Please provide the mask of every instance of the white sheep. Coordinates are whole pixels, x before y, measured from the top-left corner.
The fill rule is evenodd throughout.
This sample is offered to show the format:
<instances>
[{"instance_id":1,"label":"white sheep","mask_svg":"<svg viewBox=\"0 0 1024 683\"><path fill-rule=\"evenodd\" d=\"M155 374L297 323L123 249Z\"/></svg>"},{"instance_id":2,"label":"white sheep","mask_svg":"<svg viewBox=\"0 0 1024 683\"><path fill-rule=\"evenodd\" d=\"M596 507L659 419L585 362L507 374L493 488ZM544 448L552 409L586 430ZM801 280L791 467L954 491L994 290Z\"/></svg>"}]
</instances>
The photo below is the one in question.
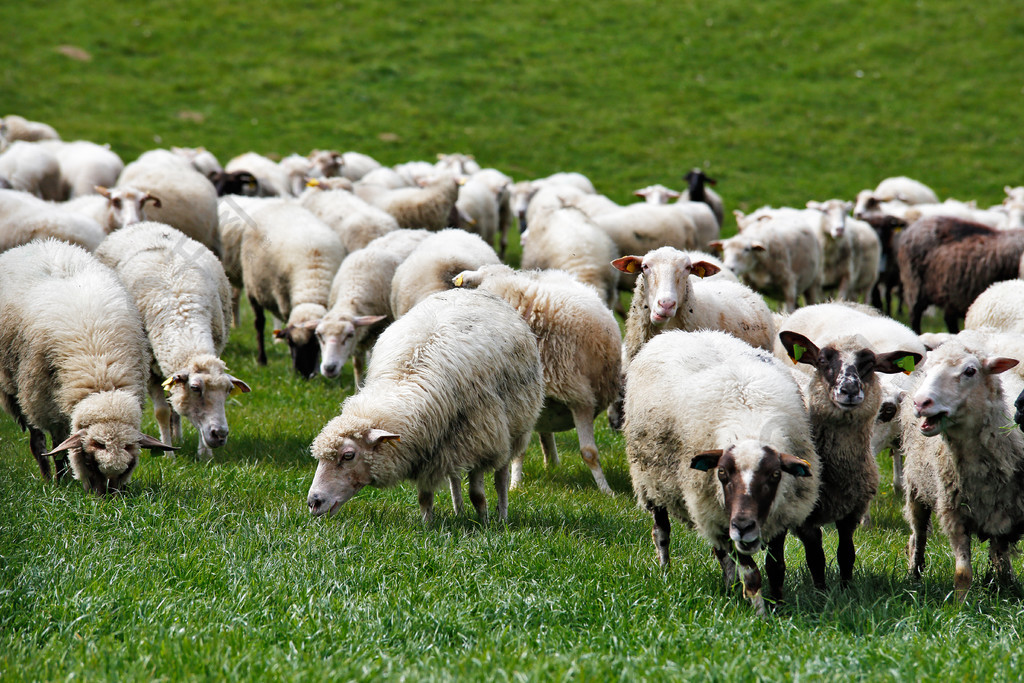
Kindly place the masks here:
<instances>
[{"instance_id":1,"label":"white sheep","mask_svg":"<svg viewBox=\"0 0 1024 683\"><path fill-rule=\"evenodd\" d=\"M484 241L493 246L500 227L503 197L507 205L508 192L503 186L495 190L487 179L474 176L459 176L458 198L455 205L460 218L458 227L481 236ZM502 236L502 244L507 247L507 222L506 231ZM499 257L504 258L504 249L499 250Z\"/></svg>"},{"instance_id":2,"label":"white sheep","mask_svg":"<svg viewBox=\"0 0 1024 683\"><path fill-rule=\"evenodd\" d=\"M241 263L243 284L255 316L254 324L257 332L258 364L267 365L264 336L265 310L286 324L285 328L273 331L275 339L286 341L290 350L294 369L307 379L317 373L319 349L314 333L315 328L326 312L332 281L345 255L344 247L334 231L304 208L287 199L272 199L252 204L252 208L243 219L244 232L241 243Z\"/></svg>"},{"instance_id":3,"label":"white sheep","mask_svg":"<svg viewBox=\"0 0 1024 683\"><path fill-rule=\"evenodd\" d=\"M154 359L149 378L149 390L163 443L173 443L172 416L185 416L199 432L198 456L204 459L212 458L212 449L226 444L229 431L224 405L230 394L251 391L247 384L229 374L225 364L219 357L227 342L231 315L231 291L221 263L208 248L173 228L159 223L143 222L121 229L106 239L95 254L99 260L114 269L138 307ZM170 393L170 407L164 395L165 389Z\"/></svg>"},{"instance_id":4,"label":"white sheep","mask_svg":"<svg viewBox=\"0 0 1024 683\"><path fill-rule=\"evenodd\" d=\"M763 294L780 299L786 311L795 311L798 297L803 296L808 304L814 304L820 294L822 247L818 237L819 227L812 225L804 211L791 210L774 214L741 227L741 232L729 239L712 242L708 247L722 250L724 264L745 283ZM743 215L738 213L737 222L743 226Z\"/></svg>"},{"instance_id":5,"label":"white sheep","mask_svg":"<svg viewBox=\"0 0 1024 683\"><path fill-rule=\"evenodd\" d=\"M465 270L473 270L483 265L500 263L495 251L478 236L458 229L446 229L423 239L396 269L392 281L389 299L392 315L396 320L402 317L419 302L433 293L453 288L453 277Z\"/></svg>"},{"instance_id":6,"label":"white sheep","mask_svg":"<svg viewBox=\"0 0 1024 683\"><path fill-rule=\"evenodd\" d=\"M559 172L546 177L514 183L510 189L510 203L512 211L519 221L521 231L528 229L527 216L528 209L537 193L546 186L553 185L570 186L584 193L595 195L596 191L591 181L585 175L575 172Z\"/></svg>"},{"instance_id":7,"label":"white sheep","mask_svg":"<svg viewBox=\"0 0 1024 683\"><path fill-rule=\"evenodd\" d=\"M109 187L116 183L125 166L121 158L106 145L101 145L85 140L67 142L58 140L45 140L38 144L54 154L60 166L61 180L60 199L71 199L96 193L96 186Z\"/></svg>"},{"instance_id":8,"label":"white sheep","mask_svg":"<svg viewBox=\"0 0 1024 683\"><path fill-rule=\"evenodd\" d=\"M519 217L520 232L526 232L535 217L560 208L575 208L584 213L589 219L605 213L623 208L606 196L592 192L585 192L575 185L554 183L544 183L532 197L524 215Z\"/></svg>"},{"instance_id":9,"label":"white sheep","mask_svg":"<svg viewBox=\"0 0 1024 683\"><path fill-rule=\"evenodd\" d=\"M775 328L771 313L762 297L744 285L727 279L705 278L716 274L718 267L706 261L693 262L687 254L671 247L661 247L642 256L632 255L614 260L613 265L624 272L638 275L631 305L626 321L625 358L631 361L643 346L654 336L666 330L679 329L690 331L713 329L729 332L749 345L772 350Z\"/></svg>"},{"instance_id":10,"label":"white sheep","mask_svg":"<svg viewBox=\"0 0 1024 683\"><path fill-rule=\"evenodd\" d=\"M37 239L50 237L81 246L89 251L95 250L107 235L101 225L89 217L63 209L61 205L44 201L28 193L10 189L1 189L0 194L0 253Z\"/></svg>"},{"instance_id":11,"label":"white sheep","mask_svg":"<svg viewBox=\"0 0 1024 683\"><path fill-rule=\"evenodd\" d=\"M544 392L540 355L531 329L507 303L488 293L456 290L434 294L384 331L374 348L364 388L344 401L340 415L331 420L314 440L311 451L319 462L307 499L312 514L332 513L367 484L385 488L406 479L416 480L421 514L427 523L432 519L434 491L443 483L468 472L472 502L482 523L488 520L483 475L494 470L498 521L506 521L510 461L524 452L541 409ZM457 507L462 498L452 493Z\"/></svg>"},{"instance_id":12,"label":"white sheep","mask_svg":"<svg viewBox=\"0 0 1024 683\"><path fill-rule=\"evenodd\" d=\"M375 239L400 228L398 222L392 215L381 209L368 203L347 189L329 189L330 183L313 178L309 183L309 187L301 194L299 200L300 204L309 210L337 233L347 252L353 252L364 247Z\"/></svg>"},{"instance_id":13,"label":"white sheep","mask_svg":"<svg viewBox=\"0 0 1024 683\"><path fill-rule=\"evenodd\" d=\"M473 155L458 153L439 153L437 156L438 160L435 164L435 169L444 173L457 176L464 175L472 175L482 170L481 167L475 159Z\"/></svg>"},{"instance_id":14,"label":"white sheep","mask_svg":"<svg viewBox=\"0 0 1024 683\"><path fill-rule=\"evenodd\" d=\"M186 159L167 150L153 150L143 154L135 161L127 165L117 180L117 187L133 187L160 199L160 206L147 207L146 219L172 226L209 248L219 258L222 254L218 224L218 199L216 190L209 180L196 170Z\"/></svg>"},{"instance_id":15,"label":"white sheep","mask_svg":"<svg viewBox=\"0 0 1024 683\"><path fill-rule=\"evenodd\" d=\"M352 151L347 151L342 154L341 176L353 181L357 181L361 179L371 172L382 167L380 163L368 155Z\"/></svg>"},{"instance_id":16,"label":"white sheep","mask_svg":"<svg viewBox=\"0 0 1024 683\"><path fill-rule=\"evenodd\" d=\"M396 171L390 167L380 166L370 170L359 178L354 185L363 185L380 186L392 189L396 189L416 186L410 183Z\"/></svg>"},{"instance_id":17,"label":"white sheep","mask_svg":"<svg viewBox=\"0 0 1024 683\"><path fill-rule=\"evenodd\" d=\"M8 144L18 141L32 142L49 139L59 140L60 136L54 128L48 124L29 120L21 116L12 114L0 118L0 151L4 150Z\"/></svg>"},{"instance_id":18,"label":"white sheep","mask_svg":"<svg viewBox=\"0 0 1024 683\"><path fill-rule=\"evenodd\" d=\"M353 362L353 374L356 390L362 385L366 357L386 323L395 319L390 304L392 279L397 268L421 242L434 233L423 230L403 230L399 229L375 240L363 248L349 253L342 262L331 286L327 312L315 328L321 356L320 373L327 378L337 377L351 355Z\"/></svg>"},{"instance_id":19,"label":"white sheep","mask_svg":"<svg viewBox=\"0 0 1024 683\"><path fill-rule=\"evenodd\" d=\"M905 400L902 411L906 496L904 515L912 530L907 552L911 576L919 577L925 563L925 549L931 514L934 510L940 530L948 537L955 561L954 586L957 598L963 601L972 583L971 538L988 539L991 569L998 579L1012 579L1011 550L1024 529L1024 435L1018 430L1003 429L1010 407L997 376L1019 364L1019 360L998 356L955 338L930 352L926 362L916 373L918 382L910 400Z\"/></svg>"},{"instance_id":20,"label":"white sheep","mask_svg":"<svg viewBox=\"0 0 1024 683\"><path fill-rule=\"evenodd\" d=\"M1016 279L993 283L980 294L968 308L965 319L964 329L977 329L990 328L1004 332L1024 333L1024 280Z\"/></svg>"},{"instance_id":21,"label":"white sheep","mask_svg":"<svg viewBox=\"0 0 1024 683\"><path fill-rule=\"evenodd\" d=\"M208 178L213 174L223 172L224 168L214 154L209 151L204 147L191 148L175 147L171 146L170 151L184 158L199 172L203 175Z\"/></svg>"},{"instance_id":22,"label":"white sheep","mask_svg":"<svg viewBox=\"0 0 1024 683\"><path fill-rule=\"evenodd\" d=\"M536 427L547 465L557 464L558 458L553 433L575 428L581 454L602 493L613 494L602 471L592 422L619 394L621 366L621 337L616 320L593 288L581 283L570 274L562 271L516 271L505 265L497 264L462 272L453 280L457 287L477 289L497 295L514 307L530 326L538 341L544 372L546 405ZM518 457L512 464L512 487L522 482L522 458Z\"/></svg>"},{"instance_id":23,"label":"white sheep","mask_svg":"<svg viewBox=\"0 0 1024 683\"><path fill-rule=\"evenodd\" d=\"M898 202L904 205L938 203L939 199L933 190L919 181L903 176L899 176L883 179L874 190L863 190L858 194L853 216L863 219L867 215L878 209L880 204L892 202Z\"/></svg>"},{"instance_id":24,"label":"white sheep","mask_svg":"<svg viewBox=\"0 0 1024 683\"><path fill-rule=\"evenodd\" d=\"M149 201L156 209L161 207L160 199L145 191L129 186L109 188L99 186L95 188L98 194L83 195L59 205L62 209L84 215L98 222L108 234L123 227L144 221L147 217L145 205Z\"/></svg>"},{"instance_id":25,"label":"white sheep","mask_svg":"<svg viewBox=\"0 0 1024 683\"><path fill-rule=\"evenodd\" d=\"M499 245L497 250L500 258L504 261L507 249L508 235L513 223L513 214L511 206L511 190L513 182L511 178L497 169L486 168L472 174L472 181L484 184L491 190L497 205L497 232L499 236ZM463 211L466 207L459 207L457 201L457 208Z\"/></svg>"},{"instance_id":26,"label":"white sheep","mask_svg":"<svg viewBox=\"0 0 1024 683\"><path fill-rule=\"evenodd\" d=\"M667 205L684 214L692 221L696 229L698 243L703 250L709 243L719 238L721 225L710 205L702 201L694 201L682 198L682 193L669 189L662 185L652 185L634 191L635 195L644 198L645 202L654 205ZM669 199L676 199L675 203L669 203Z\"/></svg>"},{"instance_id":27,"label":"white sheep","mask_svg":"<svg viewBox=\"0 0 1024 683\"><path fill-rule=\"evenodd\" d=\"M421 186L393 189L363 182L355 184L354 191L360 198L392 215L401 228L414 229L425 229L437 231L454 226L453 214L460 189L455 179L445 175L423 180Z\"/></svg>"},{"instance_id":28,"label":"white sheep","mask_svg":"<svg viewBox=\"0 0 1024 683\"><path fill-rule=\"evenodd\" d=\"M60 165L55 155L50 151L37 143L16 141L4 149L0 156L0 175L9 183L11 188L31 194L41 199L58 200L67 198L62 194Z\"/></svg>"},{"instance_id":29,"label":"white sheep","mask_svg":"<svg viewBox=\"0 0 1024 683\"><path fill-rule=\"evenodd\" d=\"M552 208L532 218L529 229L522 237L521 265L523 269L553 269L564 270L575 276L578 280L595 288L609 307L613 307L618 297L618 287L619 273L609 263L619 255L617 247L609 236L581 211L573 208Z\"/></svg>"},{"instance_id":30,"label":"white sheep","mask_svg":"<svg viewBox=\"0 0 1024 683\"><path fill-rule=\"evenodd\" d=\"M287 197L298 196L305 184L306 176L311 168L309 160L302 157L295 158L289 157L279 163L255 152L247 152L228 161L224 168L225 172L231 173L246 171L256 177L259 187L259 196L278 197Z\"/></svg>"},{"instance_id":31,"label":"white sheep","mask_svg":"<svg viewBox=\"0 0 1024 683\"><path fill-rule=\"evenodd\" d=\"M837 335L813 340L795 330L792 317L779 332L780 339L792 361L810 365L816 370L807 389L806 398L815 450L821 461L821 487L817 506L795 531L804 546L807 565L815 587L825 590L825 564L821 526L835 523L838 537L837 561L842 585L848 585L851 579L856 556L852 533L860 524L877 492L879 481L878 467L871 449L871 433L882 401L882 390L875 373L895 373L912 370L922 354L900 350L876 354L865 337L848 330Z\"/></svg>"},{"instance_id":32,"label":"white sheep","mask_svg":"<svg viewBox=\"0 0 1024 683\"><path fill-rule=\"evenodd\" d=\"M145 336L137 308L114 273L82 248L55 240L42 240L0 254L0 403L30 435L30 448L45 478L51 478L48 457L55 457L58 480L67 474L67 462L60 453L68 450L73 474L87 490L104 493L124 488L138 462L140 448L174 450L140 431L148 357ZM45 432L51 435L52 448L47 452Z\"/></svg>"},{"instance_id":33,"label":"white sheep","mask_svg":"<svg viewBox=\"0 0 1024 683\"><path fill-rule=\"evenodd\" d=\"M653 539L661 565L669 565L670 515L694 526L712 545L722 568L726 588L732 585L737 574L734 556L738 558L745 596L752 601L758 613L765 614L760 573L753 554L767 546L765 565L772 599L781 600L785 567L784 548L787 531L803 523L817 502L821 470L798 387L787 370L765 350L753 348L730 335L716 331L670 331L651 340L630 364L627 382L624 432L631 477L639 505L653 514Z\"/></svg>"}]
</instances>

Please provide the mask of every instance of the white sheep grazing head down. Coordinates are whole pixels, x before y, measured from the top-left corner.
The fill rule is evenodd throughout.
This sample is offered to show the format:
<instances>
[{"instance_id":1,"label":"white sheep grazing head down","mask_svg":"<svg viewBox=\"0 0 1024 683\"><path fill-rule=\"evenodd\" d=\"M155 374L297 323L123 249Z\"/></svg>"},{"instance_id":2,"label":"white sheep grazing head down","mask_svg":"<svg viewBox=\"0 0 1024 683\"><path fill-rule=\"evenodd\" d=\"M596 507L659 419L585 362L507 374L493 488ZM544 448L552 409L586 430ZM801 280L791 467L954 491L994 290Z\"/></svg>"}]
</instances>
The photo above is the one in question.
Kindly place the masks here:
<instances>
[{"instance_id":1,"label":"white sheep grazing head down","mask_svg":"<svg viewBox=\"0 0 1024 683\"><path fill-rule=\"evenodd\" d=\"M95 186L96 192L107 199L107 206L111 216L110 224L118 229L147 220L145 212L145 206L147 202L152 202L155 208L161 208L162 204L160 199L147 192L131 187L121 187L107 188L100 186Z\"/></svg>"},{"instance_id":2,"label":"white sheep grazing head down","mask_svg":"<svg viewBox=\"0 0 1024 683\"><path fill-rule=\"evenodd\" d=\"M808 209L817 210L824 214L827 221L828 230L830 235L833 239L839 239L845 234L846 226L846 220L850 212L854 207L853 203L837 199L831 199L824 202L809 201L805 204Z\"/></svg>"},{"instance_id":3,"label":"white sheep grazing head down","mask_svg":"<svg viewBox=\"0 0 1024 683\"><path fill-rule=\"evenodd\" d=\"M727 240L716 240L708 244L709 251L722 251L722 261L726 269L739 276L749 272L759 270L761 264L768 256L767 247L759 240L741 232Z\"/></svg>"},{"instance_id":4,"label":"white sheep grazing head down","mask_svg":"<svg viewBox=\"0 0 1024 683\"><path fill-rule=\"evenodd\" d=\"M315 333L320 351L320 372L324 377L331 378L339 376L343 367L353 353L360 336L360 330L387 319L385 315L375 315L353 316L344 314L336 316L329 311L324 319L316 322Z\"/></svg>"},{"instance_id":5,"label":"white sheep grazing head down","mask_svg":"<svg viewBox=\"0 0 1024 683\"><path fill-rule=\"evenodd\" d=\"M318 465L306 500L312 515L334 514L340 506L349 500L365 486L375 483L374 468L375 462L389 445L400 441L399 435L361 424L346 427L346 423L352 421L342 415L331 420L313 442L311 449L313 456L318 459ZM362 424L366 420L355 420Z\"/></svg>"},{"instance_id":6,"label":"white sheep grazing head down","mask_svg":"<svg viewBox=\"0 0 1024 683\"><path fill-rule=\"evenodd\" d=\"M970 348L955 338L929 353L927 363L921 370L923 376L913 396L913 407L915 416L922 419L917 428L926 436L935 436L945 431L957 430L968 434L977 429L975 422L986 411L977 411L977 406L1002 406L1004 398L1000 382L990 377L1018 366L1019 360L990 355Z\"/></svg>"},{"instance_id":7,"label":"white sheep grazing head down","mask_svg":"<svg viewBox=\"0 0 1024 683\"><path fill-rule=\"evenodd\" d=\"M633 274L640 273L644 279L646 303L650 312L650 322L656 325L663 324L676 315L680 305L685 305L688 294L688 278L691 274L700 277L712 276L719 271L719 267L706 261L692 262L687 254L671 247L660 247L642 256L625 256L613 261L612 265L622 272Z\"/></svg>"},{"instance_id":8,"label":"white sheep grazing head down","mask_svg":"<svg viewBox=\"0 0 1024 683\"><path fill-rule=\"evenodd\" d=\"M139 431L141 407L137 397L125 390L113 390L89 395L76 405L71 416L72 434L45 455L55 456L67 449L75 478L79 479L87 491L102 493L120 490L129 480L138 462L139 453L142 448L165 451L177 449Z\"/></svg>"},{"instance_id":9,"label":"white sheep grazing head down","mask_svg":"<svg viewBox=\"0 0 1024 683\"><path fill-rule=\"evenodd\" d=\"M228 374L226 366L222 360L212 355L202 355L192 359L187 366L176 372L163 383L169 394L169 402L176 413L187 418L200 434L199 455L206 458L212 457L211 449L222 447L227 441L229 430L225 409L227 398L232 395L251 392L250 387L243 381Z\"/></svg>"},{"instance_id":10,"label":"white sheep grazing head down","mask_svg":"<svg viewBox=\"0 0 1024 683\"><path fill-rule=\"evenodd\" d=\"M696 455L691 461L691 468L701 471L715 471L722 488L724 507L729 517L729 535L737 552L748 555L758 552L762 546L761 530L772 508L784 473L796 477L808 477L812 475L809 463L795 456L780 452L773 447L755 440L744 440L720 450L709 451Z\"/></svg>"},{"instance_id":11,"label":"white sheep grazing head down","mask_svg":"<svg viewBox=\"0 0 1024 683\"><path fill-rule=\"evenodd\" d=\"M824 383L832 403L841 410L853 410L864 402L869 388L873 386L879 400L882 396L874 373L892 374L900 372L911 373L923 357L918 353L900 350L879 354L874 353L866 339L859 335L846 336L820 347L799 333L787 330L779 333L780 339L794 363L803 363L814 367L817 375Z\"/></svg>"}]
</instances>

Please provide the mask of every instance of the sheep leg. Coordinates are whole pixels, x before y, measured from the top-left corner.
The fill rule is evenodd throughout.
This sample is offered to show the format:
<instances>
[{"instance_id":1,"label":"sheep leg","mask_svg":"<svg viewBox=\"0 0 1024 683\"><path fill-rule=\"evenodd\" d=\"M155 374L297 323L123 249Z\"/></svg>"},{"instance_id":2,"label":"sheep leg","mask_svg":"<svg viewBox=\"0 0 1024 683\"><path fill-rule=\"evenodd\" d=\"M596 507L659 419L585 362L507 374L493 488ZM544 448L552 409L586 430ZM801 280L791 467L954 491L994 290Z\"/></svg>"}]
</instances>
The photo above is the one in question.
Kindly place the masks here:
<instances>
[{"instance_id":1,"label":"sheep leg","mask_svg":"<svg viewBox=\"0 0 1024 683\"><path fill-rule=\"evenodd\" d=\"M44 432L29 426L29 441L30 449L38 464L42 477L47 481L51 481L52 477L49 456L42 455L48 451Z\"/></svg>"},{"instance_id":2,"label":"sheep leg","mask_svg":"<svg viewBox=\"0 0 1024 683\"><path fill-rule=\"evenodd\" d=\"M836 521L836 526L838 538L837 559L842 587L846 587L851 582L856 553L853 538L854 531L858 526L863 515L859 514L854 514Z\"/></svg>"},{"instance_id":3,"label":"sheep leg","mask_svg":"<svg viewBox=\"0 0 1024 683\"><path fill-rule=\"evenodd\" d=\"M751 555L743 554L739 554L739 568L742 579L744 597L751 601L756 613L762 617L766 616L766 609L761 591L762 583L762 579L760 571L756 563L756 559Z\"/></svg>"},{"instance_id":4,"label":"sheep leg","mask_svg":"<svg viewBox=\"0 0 1024 683\"><path fill-rule=\"evenodd\" d=\"M1004 537L994 537L989 542L989 549L990 571L998 582L1003 585L1012 585L1014 581L1014 575L1009 555L1009 541Z\"/></svg>"},{"instance_id":5,"label":"sheep leg","mask_svg":"<svg viewBox=\"0 0 1024 683\"><path fill-rule=\"evenodd\" d=\"M965 600L973 579L973 573L971 563L971 540L962 523L955 523L946 531L955 559L954 586L957 599L960 603Z\"/></svg>"},{"instance_id":6,"label":"sheep leg","mask_svg":"<svg viewBox=\"0 0 1024 683\"><path fill-rule=\"evenodd\" d=\"M651 506L650 509L652 514L653 520L652 538L657 552L660 565L666 568L670 565L670 535L671 523L666 508L658 506Z\"/></svg>"},{"instance_id":7,"label":"sheep leg","mask_svg":"<svg viewBox=\"0 0 1024 683\"><path fill-rule=\"evenodd\" d=\"M784 550L787 532L783 530L779 535L769 541L765 561L765 571L769 584L769 594L774 603L782 602L784 577L786 567Z\"/></svg>"},{"instance_id":8,"label":"sheep leg","mask_svg":"<svg viewBox=\"0 0 1024 683\"><path fill-rule=\"evenodd\" d=\"M181 416L172 410L171 415L171 432L173 437L176 441L180 441L182 439Z\"/></svg>"},{"instance_id":9,"label":"sheep leg","mask_svg":"<svg viewBox=\"0 0 1024 683\"><path fill-rule=\"evenodd\" d=\"M736 580L736 565L728 547L724 548L716 547L713 548L715 556L721 566L723 573L723 584L725 591L729 591L732 587Z\"/></svg>"},{"instance_id":10,"label":"sheep leg","mask_svg":"<svg viewBox=\"0 0 1024 683\"><path fill-rule=\"evenodd\" d=\"M892 458L893 466L893 491L900 497L904 497L904 492L903 483L904 479L903 470L903 459L902 454L895 444L890 450L890 454Z\"/></svg>"},{"instance_id":11,"label":"sheep leg","mask_svg":"<svg viewBox=\"0 0 1024 683\"><path fill-rule=\"evenodd\" d=\"M796 533L804 546L806 562L814 584L817 589L822 591L826 590L825 575L825 558L822 543L822 532L820 527L813 526L797 528Z\"/></svg>"},{"instance_id":12,"label":"sheep leg","mask_svg":"<svg viewBox=\"0 0 1024 683\"><path fill-rule=\"evenodd\" d=\"M154 417L158 425L160 435L160 439L164 444L173 445L171 421L172 410L167 401L165 396L164 389L157 380L151 377L148 384L148 390L153 406ZM168 454L173 455L174 451L167 451Z\"/></svg>"},{"instance_id":13,"label":"sheep leg","mask_svg":"<svg viewBox=\"0 0 1024 683\"><path fill-rule=\"evenodd\" d=\"M908 543L908 550L909 572L911 578L919 579L925 566L925 552L928 530L928 524L931 513L931 508L918 500L907 499L905 515L911 528L911 533Z\"/></svg>"},{"instance_id":14,"label":"sheep leg","mask_svg":"<svg viewBox=\"0 0 1024 683\"><path fill-rule=\"evenodd\" d=\"M461 483L461 478L457 475L453 475L449 479L452 503L455 514L460 514L463 510L464 506Z\"/></svg>"},{"instance_id":15,"label":"sheep leg","mask_svg":"<svg viewBox=\"0 0 1024 683\"><path fill-rule=\"evenodd\" d=\"M951 334L957 334L959 331L959 319L960 317L956 311L951 310L948 307L944 309L944 320L948 329Z\"/></svg>"},{"instance_id":16,"label":"sheep leg","mask_svg":"<svg viewBox=\"0 0 1024 683\"><path fill-rule=\"evenodd\" d=\"M921 334L921 322L924 312L927 307L927 302L923 300L917 300L911 303L910 308L909 322L912 330L917 334Z\"/></svg>"},{"instance_id":17,"label":"sheep leg","mask_svg":"<svg viewBox=\"0 0 1024 683\"><path fill-rule=\"evenodd\" d=\"M494 475L494 482L497 499L497 518L500 524L507 521L509 480L510 476L509 465L496 469Z\"/></svg>"},{"instance_id":18,"label":"sheep leg","mask_svg":"<svg viewBox=\"0 0 1024 683\"><path fill-rule=\"evenodd\" d=\"M549 432L538 432L541 447L544 458L545 466L549 468L559 464L559 459L553 433Z\"/></svg>"},{"instance_id":19,"label":"sheep leg","mask_svg":"<svg viewBox=\"0 0 1024 683\"><path fill-rule=\"evenodd\" d=\"M600 464L599 455L594 434L593 419L594 411L593 406L583 406L573 409L573 417L580 447L581 456L591 471L599 490L609 495L615 495L606 480Z\"/></svg>"},{"instance_id":20,"label":"sheep leg","mask_svg":"<svg viewBox=\"0 0 1024 683\"><path fill-rule=\"evenodd\" d=\"M365 364L365 356L357 351L353 356L353 376L356 393L362 387Z\"/></svg>"},{"instance_id":21,"label":"sheep leg","mask_svg":"<svg viewBox=\"0 0 1024 683\"><path fill-rule=\"evenodd\" d=\"M265 325L265 317L263 309L253 296L249 296L249 301L254 313L254 324L257 336L258 354L257 361L258 365L264 366L268 364L265 349L264 331Z\"/></svg>"},{"instance_id":22,"label":"sheep leg","mask_svg":"<svg viewBox=\"0 0 1024 683\"><path fill-rule=\"evenodd\" d=\"M232 322L231 326L237 328L240 323L240 300L241 292L240 288L231 285Z\"/></svg>"},{"instance_id":23,"label":"sheep leg","mask_svg":"<svg viewBox=\"0 0 1024 683\"><path fill-rule=\"evenodd\" d=\"M469 483L469 497L478 515L481 524L486 525L488 514L487 505L484 487L484 473L479 470L471 470L468 475Z\"/></svg>"},{"instance_id":24,"label":"sheep leg","mask_svg":"<svg viewBox=\"0 0 1024 683\"><path fill-rule=\"evenodd\" d=\"M433 519L434 492L431 490L420 489L418 493L418 500L422 518L425 525L430 524Z\"/></svg>"},{"instance_id":25,"label":"sheep leg","mask_svg":"<svg viewBox=\"0 0 1024 683\"><path fill-rule=\"evenodd\" d=\"M523 467L524 453L521 453L512 459L511 465L510 488L515 489L521 485L523 480Z\"/></svg>"},{"instance_id":26,"label":"sheep leg","mask_svg":"<svg viewBox=\"0 0 1024 683\"><path fill-rule=\"evenodd\" d=\"M69 460L66 454L53 457L55 472L55 480L59 482L67 479L72 476ZM67 439L70 435L69 431L64 428L56 432L51 432L51 442L55 445L61 443ZM45 439L42 442L45 453Z\"/></svg>"}]
</instances>

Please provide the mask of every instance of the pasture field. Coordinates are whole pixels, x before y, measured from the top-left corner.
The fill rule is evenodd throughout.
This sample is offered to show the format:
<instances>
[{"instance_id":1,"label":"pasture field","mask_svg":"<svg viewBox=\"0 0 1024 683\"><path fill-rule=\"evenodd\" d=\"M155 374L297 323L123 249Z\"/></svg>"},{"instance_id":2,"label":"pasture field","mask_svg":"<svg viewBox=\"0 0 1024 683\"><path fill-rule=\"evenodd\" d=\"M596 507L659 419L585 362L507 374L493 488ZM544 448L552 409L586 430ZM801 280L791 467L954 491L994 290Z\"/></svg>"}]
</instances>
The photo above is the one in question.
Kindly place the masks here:
<instances>
[{"instance_id":1,"label":"pasture field","mask_svg":"<svg viewBox=\"0 0 1024 683\"><path fill-rule=\"evenodd\" d=\"M232 436L210 464L195 461L196 435L189 425L178 457L144 455L126 495L99 499L77 484L45 485L13 420L0 415L0 679L563 680L1016 679L1023 668L1024 595L984 585L986 546L975 548L976 585L963 606L951 598L953 562L944 537L934 535L923 582L906 580L906 525L890 485L887 460L871 527L857 531L858 562L849 590L813 591L798 541L787 544L787 600L766 622L757 618L737 590L724 591L708 544L676 523L670 571L657 568L647 514L635 508L621 436L598 420L597 439L614 499L598 494L571 432L558 436L563 464L546 471L535 439L528 452L525 487L511 494L508 526L480 527L472 514L456 517L442 495L434 524L422 527L412 487L363 491L330 519L311 519L304 501L315 468L307 447L352 388L350 370L338 381L298 379L283 346L271 347L269 367L256 368L252 313L246 308L224 356L233 373L254 387L228 408ZM152 146L206 146L224 161L248 149L281 155L316 147L359 150L390 164L458 150L519 179L577 169L618 202L651 182L678 188L684 171L698 164L717 179L728 210L851 196L888 175L908 174L929 184L941 195L997 204L1004 184L1019 185L1024 108L1024 12L1011 0L969 4L950 0L669 3L611 0L583 3L357 3L149 1L117 4L64 0L51 3L6 2L0 54L0 111L51 123L67 138L107 142L128 161ZM826 532L826 552L834 559L835 533ZM149 408L143 428L157 433Z\"/></svg>"}]
</instances>

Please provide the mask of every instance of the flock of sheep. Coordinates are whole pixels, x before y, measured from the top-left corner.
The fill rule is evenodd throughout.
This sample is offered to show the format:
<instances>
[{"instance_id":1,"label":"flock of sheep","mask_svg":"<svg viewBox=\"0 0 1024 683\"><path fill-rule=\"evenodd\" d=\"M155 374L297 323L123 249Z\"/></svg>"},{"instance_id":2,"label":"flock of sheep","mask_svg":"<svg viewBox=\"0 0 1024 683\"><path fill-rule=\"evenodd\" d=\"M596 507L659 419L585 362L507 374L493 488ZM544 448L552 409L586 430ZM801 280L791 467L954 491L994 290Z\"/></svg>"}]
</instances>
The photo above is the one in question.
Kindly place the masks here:
<instances>
[{"instance_id":1,"label":"flock of sheep","mask_svg":"<svg viewBox=\"0 0 1024 683\"><path fill-rule=\"evenodd\" d=\"M74 476L89 490L104 493L125 487L143 449L174 450L183 414L199 433L199 457L207 458L228 439L225 399L251 388L220 360L243 290L254 310L261 365L267 312L280 323L273 337L288 344L296 372L335 378L351 358L357 389L311 444L318 466L306 500L312 514L333 513L363 487L416 481L423 520L432 518L435 491L448 483L455 509L463 509L462 477L468 477L470 501L483 522L489 517L483 478L493 472L499 520L506 520L509 488L522 483L522 457L535 430L548 466L558 463L553 433L573 429L598 488L608 494L592 423L603 410L624 434L631 478L640 505L651 513L657 557L668 565L671 516L695 528L715 549L727 588L738 579L759 613L766 611L756 553L763 549L771 600L782 598L784 540L790 530L801 540L815 586L826 586L822 526L837 526L839 579L850 582L855 562L854 535L880 485L876 454L891 451L895 487L904 493L910 570L919 575L932 512L956 555L955 589L962 600L971 584L971 537L989 541L991 567L1000 578L1013 578L1010 556L1024 529L1024 435L1007 422L1022 422L1024 391L1024 188L1008 188L1005 204L990 209L939 198L919 181L893 177L856 198L735 214L740 232L722 240L723 204L701 170L690 172L683 193L657 185L636 191L645 201L623 206L596 192L587 177L571 172L519 182L462 154L386 168L365 155L317 150L276 162L251 152L222 165L205 149L151 150L126 166L111 149L87 141L64 142L50 126L9 115L0 124L0 339L0 404L30 434L30 448L45 478ZM920 335L920 317L929 305L942 306L950 333ZM503 264L509 230L517 221L522 231L522 271ZM145 394L150 395L161 439L141 433ZM914 330L890 317L895 293L906 299ZM619 304L622 290L633 292L628 312ZM783 312L772 313L763 296L778 299Z\"/></svg>"}]
</instances>

